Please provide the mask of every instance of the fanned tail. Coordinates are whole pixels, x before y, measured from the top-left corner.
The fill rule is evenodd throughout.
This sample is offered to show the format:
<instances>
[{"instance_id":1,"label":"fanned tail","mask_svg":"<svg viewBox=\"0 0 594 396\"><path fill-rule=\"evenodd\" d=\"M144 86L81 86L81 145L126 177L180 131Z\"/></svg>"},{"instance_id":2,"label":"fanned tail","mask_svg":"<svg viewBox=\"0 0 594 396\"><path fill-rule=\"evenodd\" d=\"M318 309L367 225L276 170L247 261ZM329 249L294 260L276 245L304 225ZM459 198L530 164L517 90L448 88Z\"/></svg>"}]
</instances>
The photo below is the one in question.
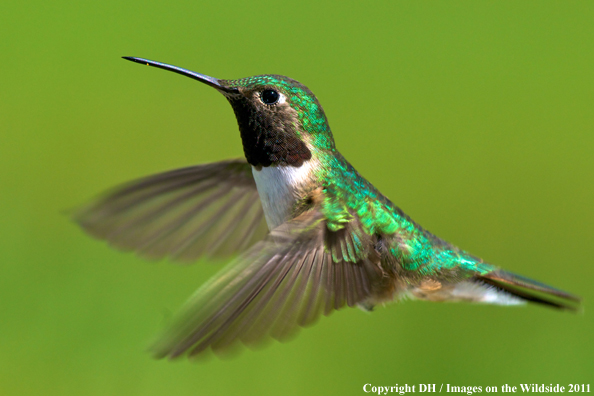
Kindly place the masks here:
<instances>
[{"instance_id":1,"label":"fanned tail","mask_svg":"<svg viewBox=\"0 0 594 396\"><path fill-rule=\"evenodd\" d=\"M497 270L485 275L477 276L476 279L528 302L532 302L541 304L560 309L575 311L579 309L581 298L566 292L528 278L505 271L501 270Z\"/></svg>"}]
</instances>

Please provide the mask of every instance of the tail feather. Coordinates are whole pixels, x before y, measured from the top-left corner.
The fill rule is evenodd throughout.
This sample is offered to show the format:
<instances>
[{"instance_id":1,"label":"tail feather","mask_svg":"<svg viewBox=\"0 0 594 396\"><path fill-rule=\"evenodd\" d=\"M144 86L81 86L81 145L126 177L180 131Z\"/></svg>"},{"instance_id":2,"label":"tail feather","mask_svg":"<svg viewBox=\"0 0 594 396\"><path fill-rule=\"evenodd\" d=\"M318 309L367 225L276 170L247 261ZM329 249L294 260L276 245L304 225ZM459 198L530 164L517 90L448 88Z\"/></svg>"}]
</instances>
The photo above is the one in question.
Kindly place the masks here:
<instances>
[{"instance_id":1,"label":"tail feather","mask_svg":"<svg viewBox=\"0 0 594 396\"><path fill-rule=\"evenodd\" d=\"M500 290L506 292L526 301L538 303L556 308L574 311L578 310L581 298L571 294L525 277L501 270L497 270L485 275L478 276L477 279Z\"/></svg>"}]
</instances>

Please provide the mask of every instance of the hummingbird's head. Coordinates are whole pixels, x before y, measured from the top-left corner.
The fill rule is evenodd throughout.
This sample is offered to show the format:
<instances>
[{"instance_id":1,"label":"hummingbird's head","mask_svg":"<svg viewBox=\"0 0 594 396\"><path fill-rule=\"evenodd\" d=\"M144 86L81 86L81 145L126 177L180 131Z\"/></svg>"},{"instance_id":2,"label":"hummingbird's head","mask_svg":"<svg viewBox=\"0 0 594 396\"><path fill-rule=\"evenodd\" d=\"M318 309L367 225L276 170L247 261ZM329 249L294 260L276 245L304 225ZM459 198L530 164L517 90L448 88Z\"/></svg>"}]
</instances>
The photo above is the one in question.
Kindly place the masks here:
<instances>
[{"instance_id":1,"label":"hummingbird's head","mask_svg":"<svg viewBox=\"0 0 594 396\"><path fill-rule=\"evenodd\" d=\"M154 66L179 73L200 81L215 88L226 97L234 109L242 139L245 156L250 164L257 167L266 167L274 165L287 166L299 166L312 158L312 151L327 150L334 150L334 141L324 112L316 97L307 87L288 77L276 75L263 75L233 80L221 80L170 65L139 58L124 57L125 59Z\"/></svg>"},{"instance_id":2,"label":"hummingbird's head","mask_svg":"<svg viewBox=\"0 0 594 396\"><path fill-rule=\"evenodd\" d=\"M276 75L262 75L235 80L218 80L225 89L220 91L226 96L233 108L237 119L243 143L244 152L249 163L255 166L283 165L298 166L312 158L312 150L331 150L335 147L332 135L324 112L316 97L307 87L288 77Z\"/></svg>"}]
</instances>

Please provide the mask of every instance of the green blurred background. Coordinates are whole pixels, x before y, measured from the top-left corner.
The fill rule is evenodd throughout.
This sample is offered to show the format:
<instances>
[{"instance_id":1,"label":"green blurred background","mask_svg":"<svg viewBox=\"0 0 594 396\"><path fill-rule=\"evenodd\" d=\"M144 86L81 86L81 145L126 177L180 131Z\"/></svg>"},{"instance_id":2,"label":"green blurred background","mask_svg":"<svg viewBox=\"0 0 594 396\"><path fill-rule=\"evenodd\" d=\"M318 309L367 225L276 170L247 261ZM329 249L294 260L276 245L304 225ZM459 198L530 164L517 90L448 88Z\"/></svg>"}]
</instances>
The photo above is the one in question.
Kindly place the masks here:
<instances>
[{"instance_id":1,"label":"green blurred background","mask_svg":"<svg viewBox=\"0 0 594 396\"><path fill-rule=\"evenodd\" d=\"M1 221L0 230L0 395L54 395L363 394L362 385L441 383L479 386L527 383L587 383L593 378L593 320L588 308L593 296L594 172L594 3L588 1L456 2L278 2L116 1L86 2L2 1L0 32ZM212 89L186 78L119 59L125 54L166 62L220 78L236 78L265 73L286 74L306 84L317 94L328 115L339 148L356 168L425 228L491 262L584 296L585 313L569 314L534 306L519 308L414 302L389 305L370 314L351 308L332 314L291 342L244 353L230 361L213 360L203 365L153 360L145 350L165 319L223 263L201 263L185 267L164 262L149 263L87 237L62 213L122 181L173 168L243 155L234 115L223 97Z\"/></svg>"}]
</instances>

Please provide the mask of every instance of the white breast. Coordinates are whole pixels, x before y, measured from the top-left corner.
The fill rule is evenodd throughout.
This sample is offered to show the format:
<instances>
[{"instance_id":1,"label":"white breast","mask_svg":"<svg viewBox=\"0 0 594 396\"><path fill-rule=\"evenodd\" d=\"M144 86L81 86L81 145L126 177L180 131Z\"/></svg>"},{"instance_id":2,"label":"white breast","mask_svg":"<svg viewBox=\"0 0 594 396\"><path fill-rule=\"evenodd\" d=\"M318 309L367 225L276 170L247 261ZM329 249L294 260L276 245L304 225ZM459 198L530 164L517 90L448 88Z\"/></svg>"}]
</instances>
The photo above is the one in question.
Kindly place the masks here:
<instances>
[{"instance_id":1,"label":"white breast","mask_svg":"<svg viewBox=\"0 0 594 396\"><path fill-rule=\"evenodd\" d=\"M253 167L252 170L262 204L267 223L270 230L285 222L289 217L292 209L294 205L299 198L299 192L304 184L310 179L313 160L305 162L301 167L285 166L277 166L263 167L259 170Z\"/></svg>"}]
</instances>

